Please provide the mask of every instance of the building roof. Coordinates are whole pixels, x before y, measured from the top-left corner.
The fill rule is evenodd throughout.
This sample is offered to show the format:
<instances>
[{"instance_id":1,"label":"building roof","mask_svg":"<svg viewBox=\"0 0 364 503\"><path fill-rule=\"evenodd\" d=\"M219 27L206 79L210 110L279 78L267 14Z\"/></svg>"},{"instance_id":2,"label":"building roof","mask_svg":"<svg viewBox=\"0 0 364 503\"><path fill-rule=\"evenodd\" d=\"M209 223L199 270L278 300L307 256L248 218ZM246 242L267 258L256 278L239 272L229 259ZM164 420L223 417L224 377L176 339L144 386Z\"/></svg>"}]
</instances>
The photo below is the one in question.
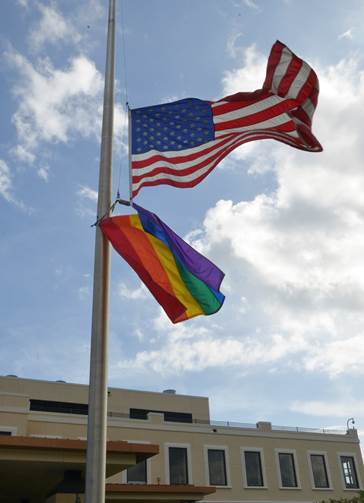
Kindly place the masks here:
<instances>
[{"instance_id":1,"label":"building roof","mask_svg":"<svg viewBox=\"0 0 364 503\"><path fill-rule=\"evenodd\" d=\"M142 484L106 484L106 502L123 502L144 503L150 499L155 503L176 502L191 502L201 500L203 497L216 491L215 487L211 487L188 485Z\"/></svg>"},{"instance_id":2,"label":"building roof","mask_svg":"<svg viewBox=\"0 0 364 503\"><path fill-rule=\"evenodd\" d=\"M14 436L0 436L0 471L2 475L0 479L0 493L6 502L18 501L25 496L35 502L41 501L51 494L62 481L66 473L79 473L80 492L83 492L83 481L86 463L86 448L87 444L86 440L45 438ZM106 473L107 477L120 472L126 468L133 465L158 453L159 449L158 445L152 444L135 444L122 441L107 441L107 460Z\"/></svg>"}]
</instances>

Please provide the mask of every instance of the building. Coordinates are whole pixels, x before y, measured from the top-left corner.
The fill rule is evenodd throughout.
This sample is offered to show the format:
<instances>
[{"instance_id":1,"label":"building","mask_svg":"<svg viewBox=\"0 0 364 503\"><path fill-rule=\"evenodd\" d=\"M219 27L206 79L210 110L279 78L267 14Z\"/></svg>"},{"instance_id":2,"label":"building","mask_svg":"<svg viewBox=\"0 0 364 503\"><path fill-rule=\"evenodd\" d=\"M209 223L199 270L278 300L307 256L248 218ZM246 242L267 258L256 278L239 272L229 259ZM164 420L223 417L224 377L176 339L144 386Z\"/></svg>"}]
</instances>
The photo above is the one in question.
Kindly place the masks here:
<instances>
[{"instance_id":1,"label":"building","mask_svg":"<svg viewBox=\"0 0 364 503\"><path fill-rule=\"evenodd\" d=\"M293 428L275 427L268 422L259 422L255 425L215 422L210 420L208 399L204 397L178 395L172 389L159 393L110 388L108 406L108 482L106 487L107 501L155 501L256 502L309 502L354 497L363 487L363 465L358 436L355 429L339 432ZM68 465L61 466L53 481L63 499L47 498L49 502L81 501L86 441L88 386L84 385L24 379L9 376L0 378L0 499L5 470L7 479L11 480L11 470L20 468L31 487L38 466L52 456L65 458L65 452L73 452ZM15 499L3 500L9 503L20 501L33 503L32 498L20 500L19 490ZM25 445L31 443L32 454L24 457ZM73 482L79 488L70 493ZM72 499L65 500L67 494L72 494ZM14 487L17 483L15 477L12 483ZM46 476L37 476L46 480Z\"/></svg>"}]
</instances>

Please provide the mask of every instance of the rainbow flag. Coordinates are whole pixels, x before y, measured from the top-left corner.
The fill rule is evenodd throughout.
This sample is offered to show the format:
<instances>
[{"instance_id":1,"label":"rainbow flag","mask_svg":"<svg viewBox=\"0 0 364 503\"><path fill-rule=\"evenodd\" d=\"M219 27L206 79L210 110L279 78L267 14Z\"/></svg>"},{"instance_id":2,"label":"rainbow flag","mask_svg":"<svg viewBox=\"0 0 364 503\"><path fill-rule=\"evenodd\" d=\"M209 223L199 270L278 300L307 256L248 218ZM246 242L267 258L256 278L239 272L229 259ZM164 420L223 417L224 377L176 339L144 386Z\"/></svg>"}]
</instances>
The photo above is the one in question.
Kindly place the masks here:
<instances>
[{"instance_id":1,"label":"rainbow flag","mask_svg":"<svg viewBox=\"0 0 364 503\"><path fill-rule=\"evenodd\" d=\"M224 274L219 268L185 242L154 214L134 204L133 206L139 214L106 218L101 221L99 225L103 233L115 249L135 271L165 311L171 321L175 323L189 319L202 314L207 315L217 312L223 304L225 297L219 290Z\"/></svg>"}]
</instances>

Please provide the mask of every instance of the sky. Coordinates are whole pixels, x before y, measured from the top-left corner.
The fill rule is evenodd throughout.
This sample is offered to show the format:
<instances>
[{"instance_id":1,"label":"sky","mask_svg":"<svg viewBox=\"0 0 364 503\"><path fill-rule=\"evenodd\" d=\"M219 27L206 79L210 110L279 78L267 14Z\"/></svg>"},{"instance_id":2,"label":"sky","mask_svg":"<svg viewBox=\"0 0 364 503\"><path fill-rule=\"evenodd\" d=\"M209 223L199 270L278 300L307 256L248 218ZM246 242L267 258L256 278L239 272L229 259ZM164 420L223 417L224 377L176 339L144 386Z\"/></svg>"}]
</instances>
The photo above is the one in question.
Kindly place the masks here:
<instances>
[{"instance_id":1,"label":"sky","mask_svg":"<svg viewBox=\"0 0 364 503\"><path fill-rule=\"evenodd\" d=\"M364 38L359 19L363 19L364 7L362 0L264 0L118 0L113 197L120 188L121 197L128 198L127 123L125 101L133 108L191 97L212 100L240 91L252 91L262 86L269 49L278 38L316 70L320 81L320 95L312 129L325 150L321 153L303 152L270 140L246 144L229 155L202 183L190 190L165 186L142 189L135 202L156 213L181 236L216 263L226 274L221 288L227 299L219 313L173 326L150 294L142 286L136 275L113 251L110 293L109 386L158 391L173 387L178 393L208 396L213 419L254 423L261 420L288 426L345 428L347 419L354 416L359 433L364 434L363 362L364 358L364 151L361 139L364 109ZM31 378L88 383L95 227L105 57L107 0L2 0L0 23L0 86L1 108L0 131L0 217L2 236L0 243L1 279L0 302L0 374ZM118 215L130 211L118 207Z\"/></svg>"}]
</instances>

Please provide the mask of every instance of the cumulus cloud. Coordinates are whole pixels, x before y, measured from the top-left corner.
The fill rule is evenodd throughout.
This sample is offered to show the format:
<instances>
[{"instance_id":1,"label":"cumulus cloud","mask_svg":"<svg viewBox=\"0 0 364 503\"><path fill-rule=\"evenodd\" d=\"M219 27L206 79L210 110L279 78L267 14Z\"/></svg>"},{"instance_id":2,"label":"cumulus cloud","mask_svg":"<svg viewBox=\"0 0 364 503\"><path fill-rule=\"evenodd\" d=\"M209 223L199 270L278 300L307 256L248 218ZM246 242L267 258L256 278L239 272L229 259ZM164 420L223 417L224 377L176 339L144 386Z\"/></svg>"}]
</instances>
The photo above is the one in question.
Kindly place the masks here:
<instances>
[{"instance_id":1,"label":"cumulus cloud","mask_svg":"<svg viewBox=\"0 0 364 503\"><path fill-rule=\"evenodd\" d=\"M39 21L30 33L29 40L32 48L37 51L45 45L45 43L50 44L59 43L60 41L65 42L78 43L81 38L69 19L66 20L57 8L55 2L48 5L40 3L36 3L36 6L40 13L41 17Z\"/></svg>"},{"instance_id":2,"label":"cumulus cloud","mask_svg":"<svg viewBox=\"0 0 364 503\"><path fill-rule=\"evenodd\" d=\"M100 135L102 111L103 77L97 69L94 62L82 55L71 59L66 68L55 68L49 59L40 59L34 66L27 58L15 51L7 53L7 58L10 64L16 68L20 77L13 90L18 102L18 107L12 119L16 129L18 138L18 145L14 147L13 152L23 162L34 163L41 144L67 143L77 136L85 138L93 137L98 140ZM115 108L115 131L117 140L120 144L125 138L127 127L127 115L118 104Z\"/></svg>"},{"instance_id":3,"label":"cumulus cloud","mask_svg":"<svg viewBox=\"0 0 364 503\"><path fill-rule=\"evenodd\" d=\"M228 55L233 58L235 58L240 55L242 51L242 47L240 47L238 41L242 38L244 34L241 32L233 32L229 37L227 41L226 47Z\"/></svg>"},{"instance_id":4,"label":"cumulus cloud","mask_svg":"<svg viewBox=\"0 0 364 503\"><path fill-rule=\"evenodd\" d=\"M85 137L89 136L99 130L98 118L99 96L102 89L102 79L93 62L82 56L73 58L66 69L55 69L49 60L40 60L36 68L25 57L16 52L8 53L8 58L18 71L21 77L14 90L19 103L18 108L13 117L13 122L16 128L24 160L25 152L32 157L40 141L66 143L71 135L75 133Z\"/></svg>"},{"instance_id":5,"label":"cumulus cloud","mask_svg":"<svg viewBox=\"0 0 364 503\"><path fill-rule=\"evenodd\" d=\"M212 368L233 368L242 371L261 367L269 371L277 367L308 372L319 372L331 378L344 374L364 374L362 343L364 320L364 219L361 125L364 117L364 74L357 58L349 58L327 67L314 66L320 76L321 94L313 128L325 149L322 154L309 154L269 141L254 144L250 150L245 146L230 158L243 175L271 171L276 179L276 189L258 194L250 201L219 201L207 213L202 227L189 234L192 244L205 253L227 273L222 288L229 292L224 306L207 330L202 320L193 320L183 326L171 327L162 314L155 325L160 335L160 347L147 348L121 364L133 368L148 367L158 372L175 373ZM263 83L266 61L253 46L246 49L244 66L225 74L223 81L225 94L257 88ZM256 157L265 169L249 171ZM235 320L239 312L239 323Z\"/></svg>"},{"instance_id":6,"label":"cumulus cloud","mask_svg":"<svg viewBox=\"0 0 364 503\"><path fill-rule=\"evenodd\" d=\"M145 288L143 284L140 285L140 287L134 289L128 288L128 287L125 283L121 282L118 287L117 291L119 296L122 297L126 298L130 300L139 300L148 297L148 292L146 288Z\"/></svg>"}]
</instances>

